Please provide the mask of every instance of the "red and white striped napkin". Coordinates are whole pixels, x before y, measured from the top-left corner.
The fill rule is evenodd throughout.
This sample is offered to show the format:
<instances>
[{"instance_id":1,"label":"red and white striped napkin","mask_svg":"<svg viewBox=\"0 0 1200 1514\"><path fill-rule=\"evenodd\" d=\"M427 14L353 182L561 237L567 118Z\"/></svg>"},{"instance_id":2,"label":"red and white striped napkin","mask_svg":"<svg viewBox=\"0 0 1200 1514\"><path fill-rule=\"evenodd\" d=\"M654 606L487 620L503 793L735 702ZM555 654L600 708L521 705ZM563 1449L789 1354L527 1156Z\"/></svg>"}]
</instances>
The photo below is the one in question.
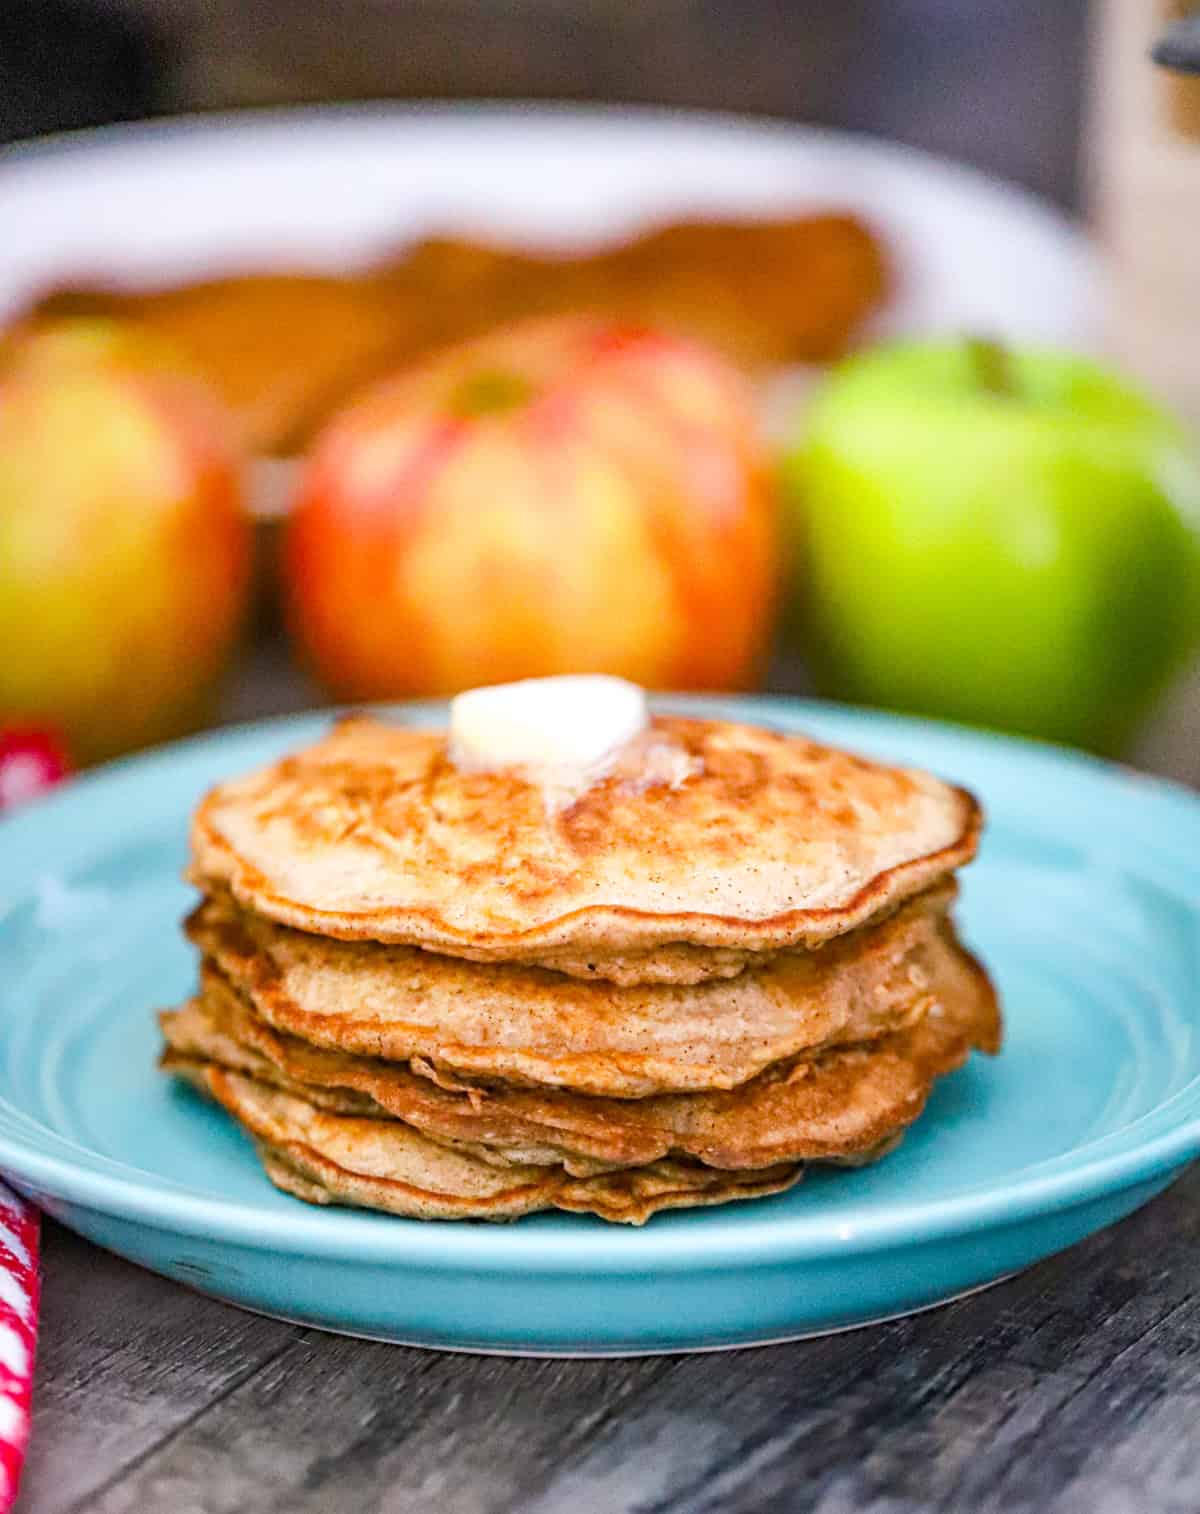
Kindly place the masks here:
<instances>
[{"instance_id":1,"label":"red and white striped napkin","mask_svg":"<svg viewBox=\"0 0 1200 1514\"><path fill-rule=\"evenodd\" d=\"M16 1500L29 1432L32 1384L39 1311L39 1218L36 1210L0 1182L0 1514L8 1514ZM26 802L66 777L71 768L64 748L55 733L43 729L0 727L0 812Z\"/></svg>"},{"instance_id":2,"label":"red and white striped napkin","mask_svg":"<svg viewBox=\"0 0 1200 1514\"><path fill-rule=\"evenodd\" d=\"M0 1183L0 1514L8 1514L16 1499L29 1431L32 1383L39 1309L39 1220L37 1210Z\"/></svg>"}]
</instances>

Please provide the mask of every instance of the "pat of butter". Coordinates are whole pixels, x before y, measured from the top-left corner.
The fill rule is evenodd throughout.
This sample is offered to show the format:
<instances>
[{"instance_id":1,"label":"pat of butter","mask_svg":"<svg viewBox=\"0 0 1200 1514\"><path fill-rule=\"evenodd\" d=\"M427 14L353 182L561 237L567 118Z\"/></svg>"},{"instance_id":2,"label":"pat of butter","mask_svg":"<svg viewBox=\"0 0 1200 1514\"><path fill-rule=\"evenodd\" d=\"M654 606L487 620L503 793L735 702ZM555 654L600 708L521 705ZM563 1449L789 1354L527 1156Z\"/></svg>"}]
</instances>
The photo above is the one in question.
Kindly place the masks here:
<instances>
[{"instance_id":1,"label":"pat of butter","mask_svg":"<svg viewBox=\"0 0 1200 1514\"><path fill-rule=\"evenodd\" d=\"M480 770L518 768L536 781L575 784L601 776L623 746L647 728L648 712L644 691L630 682L606 675L570 675L527 680L471 690L458 695L451 703L450 756L460 768Z\"/></svg>"}]
</instances>

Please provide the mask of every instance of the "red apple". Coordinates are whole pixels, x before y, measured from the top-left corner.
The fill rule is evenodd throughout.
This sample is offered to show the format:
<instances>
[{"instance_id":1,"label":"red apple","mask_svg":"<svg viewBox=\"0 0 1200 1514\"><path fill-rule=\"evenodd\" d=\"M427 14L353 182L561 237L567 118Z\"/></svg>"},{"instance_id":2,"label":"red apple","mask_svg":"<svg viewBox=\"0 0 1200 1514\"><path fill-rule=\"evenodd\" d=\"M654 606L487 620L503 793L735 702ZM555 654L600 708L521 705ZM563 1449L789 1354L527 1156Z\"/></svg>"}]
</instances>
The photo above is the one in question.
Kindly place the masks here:
<instances>
[{"instance_id":1,"label":"red apple","mask_svg":"<svg viewBox=\"0 0 1200 1514\"><path fill-rule=\"evenodd\" d=\"M734 688L750 685L762 667L774 600L774 511L751 405L742 377L706 349L657 331L570 317L514 327L444 353L369 392L332 421L315 444L288 529L284 564L293 625L315 670L338 696L352 700L444 692L526 676L591 671L623 675L651 687Z\"/></svg>"},{"instance_id":2,"label":"red apple","mask_svg":"<svg viewBox=\"0 0 1200 1514\"><path fill-rule=\"evenodd\" d=\"M0 812L23 804L64 780L71 772L70 763L62 743L53 732L37 727L0 727Z\"/></svg>"},{"instance_id":3,"label":"red apple","mask_svg":"<svg viewBox=\"0 0 1200 1514\"><path fill-rule=\"evenodd\" d=\"M247 597L251 546L250 527L242 507L241 469L230 420L205 386L175 357L133 330L108 322L66 321L10 342L0 353L0 720L52 726L63 732L72 751L86 762L177 734L198 722L238 627Z\"/></svg>"}]
</instances>

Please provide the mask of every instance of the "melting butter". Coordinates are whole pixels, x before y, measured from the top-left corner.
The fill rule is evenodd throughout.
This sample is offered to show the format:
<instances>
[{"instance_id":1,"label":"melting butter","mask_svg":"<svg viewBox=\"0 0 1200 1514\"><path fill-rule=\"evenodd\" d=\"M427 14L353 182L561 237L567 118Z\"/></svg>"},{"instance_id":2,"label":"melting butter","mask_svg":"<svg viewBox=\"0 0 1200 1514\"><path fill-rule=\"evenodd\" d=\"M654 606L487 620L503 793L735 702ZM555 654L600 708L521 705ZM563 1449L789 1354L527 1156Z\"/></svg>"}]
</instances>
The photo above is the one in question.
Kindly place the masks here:
<instances>
[{"instance_id":1,"label":"melting butter","mask_svg":"<svg viewBox=\"0 0 1200 1514\"><path fill-rule=\"evenodd\" d=\"M527 680L466 691L451 701L450 754L455 764L470 771L516 768L536 778L575 781L602 776L622 747L647 728L649 718L645 695L639 687L622 679L603 675L571 675Z\"/></svg>"},{"instance_id":2,"label":"melting butter","mask_svg":"<svg viewBox=\"0 0 1200 1514\"><path fill-rule=\"evenodd\" d=\"M463 771L511 770L542 789L548 812L568 807L593 785L613 775L632 788L643 789L658 785L677 786L697 769L696 761L678 745L662 740L651 728L645 691L628 681L605 675L563 675L465 691L451 702L449 758Z\"/></svg>"}]
</instances>

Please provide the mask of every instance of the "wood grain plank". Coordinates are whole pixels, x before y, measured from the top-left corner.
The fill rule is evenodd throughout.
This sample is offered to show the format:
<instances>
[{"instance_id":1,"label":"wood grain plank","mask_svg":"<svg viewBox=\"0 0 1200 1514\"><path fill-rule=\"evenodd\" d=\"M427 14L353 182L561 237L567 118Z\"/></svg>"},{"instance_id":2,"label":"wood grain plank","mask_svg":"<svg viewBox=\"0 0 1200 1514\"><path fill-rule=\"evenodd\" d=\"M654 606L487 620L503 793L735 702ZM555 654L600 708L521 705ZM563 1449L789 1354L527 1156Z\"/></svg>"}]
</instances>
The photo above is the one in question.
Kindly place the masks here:
<instances>
[{"instance_id":1,"label":"wood grain plank","mask_svg":"<svg viewBox=\"0 0 1200 1514\"><path fill-rule=\"evenodd\" d=\"M943 1310L870 1330L773 1351L677 1360L635 1421L615 1422L593 1440L581 1460L560 1465L538 1495L521 1505L526 1514L574 1514L588 1508L656 1514L721 1514L795 1508L827 1514L848 1510L999 1511L1064 1509L1081 1514L1144 1514L1200 1508L1195 1427L1200 1338L1194 1259L1200 1235L1200 1174L1194 1174L1141 1215L1007 1284Z\"/></svg>"},{"instance_id":2,"label":"wood grain plank","mask_svg":"<svg viewBox=\"0 0 1200 1514\"><path fill-rule=\"evenodd\" d=\"M298 1329L230 1308L120 1260L48 1221L44 1222L42 1315L34 1399L33 1429L20 1506L21 1514L58 1514L87 1500L112 1478L288 1344Z\"/></svg>"},{"instance_id":3,"label":"wood grain plank","mask_svg":"<svg viewBox=\"0 0 1200 1514\"><path fill-rule=\"evenodd\" d=\"M406 1514L433 1510L480 1514L521 1501L530 1476L579 1453L589 1437L654 1381L666 1364L652 1359L628 1363L574 1363L451 1356L313 1334L293 1346L186 1428L88 1507L97 1514L144 1514L148 1510L195 1510L197 1514L232 1514L253 1510L328 1514L345 1509L360 1514Z\"/></svg>"}]
</instances>

